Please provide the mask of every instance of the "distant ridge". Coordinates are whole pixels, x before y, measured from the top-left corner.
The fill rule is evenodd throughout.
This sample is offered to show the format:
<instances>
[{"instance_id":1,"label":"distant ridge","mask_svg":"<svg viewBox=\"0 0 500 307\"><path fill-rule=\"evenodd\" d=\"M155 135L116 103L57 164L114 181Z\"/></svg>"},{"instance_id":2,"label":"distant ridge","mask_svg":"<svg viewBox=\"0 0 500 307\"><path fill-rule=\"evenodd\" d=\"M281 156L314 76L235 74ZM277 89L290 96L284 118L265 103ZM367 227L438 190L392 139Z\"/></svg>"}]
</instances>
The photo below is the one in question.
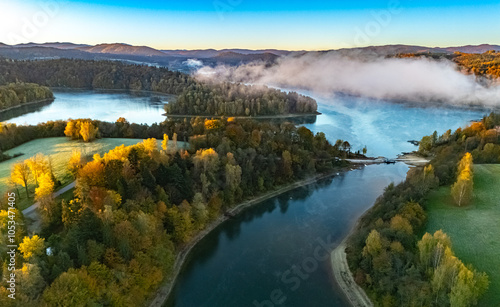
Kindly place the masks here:
<instances>
[{"instance_id":1,"label":"distant ridge","mask_svg":"<svg viewBox=\"0 0 500 307\"><path fill-rule=\"evenodd\" d=\"M44 47L60 49L74 49L82 47L87 47L91 45L81 44L77 44L66 42L50 42L48 43L43 43L39 44L37 43L33 43L19 44L12 47L21 47L19 48L26 47Z\"/></svg>"},{"instance_id":2,"label":"distant ridge","mask_svg":"<svg viewBox=\"0 0 500 307\"><path fill-rule=\"evenodd\" d=\"M76 49L92 53L101 53L123 55L146 56L165 56L164 52L145 46L135 46L119 43L113 44L101 44L94 46L82 47L76 48Z\"/></svg>"},{"instance_id":3,"label":"distant ridge","mask_svg":"<svg viewBox=\"0 0 500 307\"><path fill-rule=\"evenodd\" d=\"M252 50L248 49L228 49L218 50L214 49L196 50L159 50L145 46L134 46L122 43L102 44L91 46L66 42L52 42L48 43L31 43L16 45L7 45L0 42L0 58L23 60L40 60L66 58L89 60L111 60L143 65L154 65L167 67L173 70L177 70L189 73L195 69L188 60L193 59L200 61L204 65L213 67L220 64L233 66L255 62L264 62L268 64L274 64L281 56L298 56L309 53L323 53L330 52L347 56L378 57L393 56L398 54L415 53L436 53L451 56L454 52L475 53L483 53L490 50L500 51L500 46L488 44L450 47L431 47L408 45L396 45L374 46L347 49L314 51L292 51L273 49Z\"/></svg>"},{"instance_id":4,"label":"distant ridge","mask_svg":"<svg viewBox=\"0 0 500 307\"><path fill-rule=\"evenodd\" d=\"M480 44L482 45L470 45L458 47L450 47L445 49L454 52L459 51L457 52L468 53L483 53L491 50L500 51L500 45Z\"/></svg>"},{"instance_id":5,"label":"distant ridge","mask_svg":"<svg viewBox=\"0 0 500 307\"><path fill-rule=\"evenodd\" d=\"M349 54L358 52L364 54L385 55L407 53L424 53L428 52L437 53L446 53L450 54L455 52L472 53L483 53L490 50L500 51L500 45L485 44L450 47L428 47L422 46L397 44L393 45L373 46L341 49L337 50L311 51L293 51L273 49L266 49L256 50L235 48L218 50L214 49L182 50L159 50L146 46L135 46L122 43L100 44L94 46L82 44L76 44L68 42L51 42L49 43L31 43L15 45L11 46L0 43L0 47L23 48L34 47L70 50L79 50L94 54L104 54L129 56L162 57L195 58L199 59L232 58L240 57L245 60L251 59L251 55L257 55L261 58L268 58L272 55L278 56L284 56L292 54L301 54L309 52L338 52L342 54Z\"/></svg>"}]
</instances>

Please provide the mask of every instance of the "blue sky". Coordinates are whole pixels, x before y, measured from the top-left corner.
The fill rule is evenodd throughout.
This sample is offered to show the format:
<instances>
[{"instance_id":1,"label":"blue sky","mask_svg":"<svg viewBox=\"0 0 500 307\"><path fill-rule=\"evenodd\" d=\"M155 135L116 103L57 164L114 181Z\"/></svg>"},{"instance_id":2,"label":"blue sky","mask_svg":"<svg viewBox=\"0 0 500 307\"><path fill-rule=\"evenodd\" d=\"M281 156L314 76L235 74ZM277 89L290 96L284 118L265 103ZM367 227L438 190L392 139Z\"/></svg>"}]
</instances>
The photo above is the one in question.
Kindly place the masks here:
<instances>
[{"instance_id":1,"label":"blue sky","mask_svg":"<svg viewBox=\"0 0 500 307\"><path fill-rule=\"evenodd\" d=\"M315 50L390 44L408 44L432 46L444 46L487 43L500 44L500 24L498 20L500 5L499 1L411 1L397 0L375 1L325 1L311 0L307 1L217 0L165 1L93 0L30 0L20 1L0 0L0 41L7 43L61 41L92 44L120 42L136 45L146 45L161 49L249 48L254 49L271 48L297 50Z\"/></svg>"}]
</instances>

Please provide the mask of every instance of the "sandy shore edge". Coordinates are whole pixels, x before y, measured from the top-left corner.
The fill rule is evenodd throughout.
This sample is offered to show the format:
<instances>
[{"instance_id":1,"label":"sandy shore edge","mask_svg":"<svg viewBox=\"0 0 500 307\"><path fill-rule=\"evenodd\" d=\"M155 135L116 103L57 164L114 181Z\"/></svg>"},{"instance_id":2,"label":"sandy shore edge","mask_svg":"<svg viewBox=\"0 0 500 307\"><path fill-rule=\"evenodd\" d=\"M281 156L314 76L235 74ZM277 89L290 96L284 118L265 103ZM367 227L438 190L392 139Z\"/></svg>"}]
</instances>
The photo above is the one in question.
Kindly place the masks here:
<instances>
[{"instance_id":1,"label":"sandy shore edge","mask_svg":"<svg viewBox=\"0 0 500 307\"><path fill-rule=\"evenodd\" d=\"M171 291L186 259L193 247L214 229L229 218L226 216L222 216L212 222L209 226L195 236L191 242L183 248L177 256L174 265L173 275L169 279L164 282L156 292L149 304L150 307L161 307L167 299ZM342 169L336 170L328 173L315 175L309 178L292 183L273 191L270 191L250 200L245 201L228 211L231 216L239 213L245 209L268 199L297 188L309 185L319 180L335 176L337 174L345 172L363 167L359 165L351 165Z\"/></svg>"},{"instance_id":2,"label":"sandy shore edge","mask_svg":"<svg viewBox=\"0 0 500 307\"><path fill-rule=\"evenodd\" d=\"M373 304L364 291L355 281L347 262L345 248L346 250L346 240L351 235L352 231L331 253L331 263L334 277L337 284L347 298L352 307L372 307Z\"/></svg>"}]
</instances>

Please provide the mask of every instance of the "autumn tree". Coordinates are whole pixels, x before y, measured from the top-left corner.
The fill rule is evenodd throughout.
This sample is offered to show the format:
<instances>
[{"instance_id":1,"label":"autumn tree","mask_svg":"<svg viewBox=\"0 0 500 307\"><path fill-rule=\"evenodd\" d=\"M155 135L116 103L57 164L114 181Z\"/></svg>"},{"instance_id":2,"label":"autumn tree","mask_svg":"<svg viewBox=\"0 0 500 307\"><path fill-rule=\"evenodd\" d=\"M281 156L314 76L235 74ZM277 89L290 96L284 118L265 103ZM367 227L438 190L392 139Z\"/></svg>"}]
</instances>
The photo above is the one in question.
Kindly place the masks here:
<instances>
[{"instance_id":1,"label":"autumn tree","mask_svg":"<svg viewBox=\"0 0 500 307\"><path fill-rule=\"evenodd\" d=\"M43 254L44 253L45 243L45 239L41 238L37 235L32 236L34 237L24 237L23 242L19 244L19 250L22 254L24 259L28 261L32 260L34 258Z\"/></svg>"},{"instance_id":2,"label":"autumn tree","mask_svg":"<svg viewBox=\"0 0 500 307\"><path fill-rule=\"evenodd\" d=\"M162 145L161 145L163 150L167 153L168 147L169 138L167 134L164 134L163 137Z\"/></svg>"},{"instance_id":3,"label":"autumn tree","mask_svg":"<svg viewBox=\"0 0 500 307\"><path fill-rule=\"evenodd\" d=\"M29 188L28 188L30 177L31 179L31 172L29 167L26 161L15 163L11 171L11 179L13 183L19 184L25 188L27 198L29 198Z\"/></svg>"},{"instance_id":4,"label":"autumn tree","mask_svg":"<svg viewBox=\"0 0 500 307\"><path fill-rule=\"evenodd\" d=\"M80 135L84 142L91 142L96 139L96 138L98 134L98 128L97 128L89 121L82 121L80 125Z\"/></svg>"},{"instance_id":5,"label":"autumn tree","mask_svg":"<svg viewBox=\"0 0 500 307\"><path fill-rule=\"evenodd\" d=\"M451 188L451 193L454 200L457 205L460 206L469 204L472 198L473 188L472 154L466 153L459 163L458 168L458 172L459 172L457 180Z\"/></svg>"},{"instance_id":6,"label":"autumn tree","mask_svg":"<svg viewBox=\"0 0 500 307\"><path fill-rule=\"evenodd\" d=\"M83 167L84 163L81 151L73 151L71 156L68 162L68 170L75 176L80 168Z\"/></svg>"},{"instance_id":7,"label":"autumn tree","mask_svg":"<svg viewBox=\"0 0 500 307\"><path fill-rule=\"evenodd\" d=\"M27 160L26 161L26 162L32 173L35 180L35 184L38 186L39 185L40 177L47 173L51 175L52 178L52 171L50 165L49 159L44 155L40 153L39 153Z\"/></svg>"},{"instance_id":8,"label":"autumn tree","mask_svg":"<svg viewBox=\"0 0 500 307\"><path fill-rule=\"evenodd\" d=\"M378 231L374 229L369 234L366 240L366 244L363 250L363 255L370 255L373 257L377 256L382 250L382 243L380 234Z\"/></svg>"}]
</instances>

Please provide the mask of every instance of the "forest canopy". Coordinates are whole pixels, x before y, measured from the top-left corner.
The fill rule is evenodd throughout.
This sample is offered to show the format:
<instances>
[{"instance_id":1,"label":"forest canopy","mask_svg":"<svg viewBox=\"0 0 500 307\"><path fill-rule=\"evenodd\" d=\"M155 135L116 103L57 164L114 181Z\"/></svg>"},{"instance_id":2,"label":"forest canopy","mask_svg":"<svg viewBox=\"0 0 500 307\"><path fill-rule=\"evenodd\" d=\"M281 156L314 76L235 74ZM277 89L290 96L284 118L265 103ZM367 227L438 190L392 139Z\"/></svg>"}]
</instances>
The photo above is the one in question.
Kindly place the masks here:
<instances>
[{"instance_id":1,"label":"forest canopy","mask_svg":"<svg viewBox=\"0 0 500 307\"><path fill-rule=\"evenodd\" d=\"M28 103L33 102L46 100L53 99L53 94L51 90L47 87L32 83L10 83L6 85L0 86L0 111L6 109Z\"/></svg>"}]
</instances>

